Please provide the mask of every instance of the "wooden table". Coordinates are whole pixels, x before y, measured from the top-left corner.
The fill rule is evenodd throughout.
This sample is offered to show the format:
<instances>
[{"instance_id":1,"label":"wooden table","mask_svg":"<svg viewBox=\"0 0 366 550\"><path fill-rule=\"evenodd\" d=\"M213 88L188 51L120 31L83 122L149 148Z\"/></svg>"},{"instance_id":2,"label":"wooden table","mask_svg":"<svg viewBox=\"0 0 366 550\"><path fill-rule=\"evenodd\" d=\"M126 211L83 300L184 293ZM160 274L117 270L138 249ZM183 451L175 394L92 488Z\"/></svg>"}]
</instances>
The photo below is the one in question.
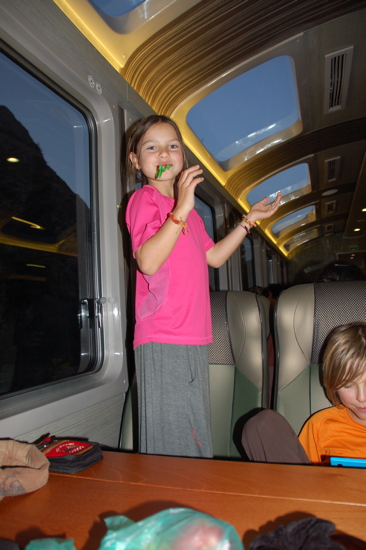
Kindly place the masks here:
<instances>
[{"instance_id":1,"label":"wooden table","mask_svg":"<svg viewBox=\"0 0 366 550\"><path fill-rule=\"evenodd\" d=\"M230 523L236 528L247 549L252 539L260 533L265 533L281 525L310 516L314 516L332 521L337 527L337 532L344 533L366 540L366 470L308 466L295 466L163 457L108 452L104 452L104 459L96 465L76 474L60 474L52 473L46 486L32 494L4 498L0 505L0 536L14 540L22 547L32 539L46 537L73 538L77 550L97 550L102 537L106 531L103 518L119 514L136 521L170 507L189 507L212 515Z\"/></svg>"}]
</instances>

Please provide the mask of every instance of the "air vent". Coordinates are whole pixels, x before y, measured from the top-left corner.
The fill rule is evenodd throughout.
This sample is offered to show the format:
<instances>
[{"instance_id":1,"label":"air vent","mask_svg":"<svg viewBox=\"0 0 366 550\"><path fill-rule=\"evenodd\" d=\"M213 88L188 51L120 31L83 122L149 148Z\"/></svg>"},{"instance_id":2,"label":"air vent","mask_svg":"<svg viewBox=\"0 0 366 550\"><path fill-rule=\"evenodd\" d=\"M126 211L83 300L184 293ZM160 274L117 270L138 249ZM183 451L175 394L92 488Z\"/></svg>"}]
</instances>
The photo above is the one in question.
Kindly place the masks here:
<instances>
[{"instance_id":1,"label":"air vent","mask_svg":"<svg viewBox=\"0 0 366 550\"><path fill-rule=\"evenodd\" d=\"M340 166L340 162L341 158L340 157L336 157L334 158L325 160L325 171L326 183L331 182L333 182L337 180L339 176Z\"/></svg>"},{"instance_id":2,"label":"air vent","mask_svg":"<svg viewBox=\"0 0 366 550\"><path fill-rule=\"evenodd\" d=\"M344 108L346 104L353 52L353 47L348 48L325 56L325 83L324 106L325 113L329 113Z\"/></svg>"},{"instance_id":3,"label":"air vent","mask_svg":"<svg viewBox=\"0 0 366 550\"><path fill-rule=\"evenodd\" d=\"M337 205L337 201L326 202L326 215L334 213L336 210Z\"/></svg>"}]
</instances>

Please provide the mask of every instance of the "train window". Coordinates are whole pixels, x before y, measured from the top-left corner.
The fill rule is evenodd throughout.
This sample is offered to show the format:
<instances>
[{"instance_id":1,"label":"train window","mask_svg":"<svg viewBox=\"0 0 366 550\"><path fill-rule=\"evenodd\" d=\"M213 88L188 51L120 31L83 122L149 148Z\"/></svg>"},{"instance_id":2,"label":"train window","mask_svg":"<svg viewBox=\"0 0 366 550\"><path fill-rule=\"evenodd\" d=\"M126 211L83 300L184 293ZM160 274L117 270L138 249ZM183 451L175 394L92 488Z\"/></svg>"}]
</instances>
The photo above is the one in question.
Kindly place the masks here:
<instances>
[{"instance_id":1,"label":"train window","mask_svg":"<svg viewBox=\"0 0 366 550\"><path fill-rule=\"evenodd\" d=\"M316 212L314 206L310 206L296 211L289 215L283 218L278 222L274 224L271 228L273 234L277 237L281 237L291 230L313 222L316 220Z\"/></svg>"},{"instance_id":2,"label":"train window","mask_svg":"<svg viewBox=\"0 0 366 550\"><path fill-rule=\"evenodd\" d=\"M297 91L293 60L288 56L278 56L235 77L218 88L202 99L190 109L187 115L187 123L191 129L209 152L221 165L226 170L234 167L235 163L234 157L245 150L246 158L255 154L258 150L278 142L275 136L291 127L290 137L300 132L302 128ZM227 164L228 159L232 159L231 163Z\"/></svg>"},{"instance_id":3,"label":"train window","mask_svg":"<svg viewBox=\"0 0 366 550\"><path fill-rule=\"evenodd\" d=\"M268 197L269 202L273 202L278 192L282 191L281 205L289 201L311 192L311 186L309 168L308 163L301 163L279 173L266 180L256 187L247 195L247 199L250 204L253 205L264 197Z\"/></svg>"},{"instance_id":4,"label":"train window","mask_svg":"<svg viewBox=\"0 0 366 550\"><path fill-rule=\"evenodd\" d=\"M268 284L270 284L274 283L274 272L273 259L271 250L267 248L266 251L266 262L267 274L267 278Z\"/></svg>"},{"instance_id":5,"label":"train window","mask_svg":"<svg viewBox=\"0 0 366 550\"><path fill-rule=\"evenodd\" d=\"M214 216L212 208L206 203L195 195L195 209L202 219L204 223L206 231L213 241L215 240L214 235ZM218 290L218 270L210 266L209 267L209 280L210 290Z\"/></svg>"},{"instance_id":6,"label":"train window","mask_svg":"<svg viewBox=\"0 0 366 550\"><path fill-rule=\"evenodd\" d=\"M117 2L109 0L89 0L89 2L93 7L96 6L101 10L107 15L113 17L119 17L124 15L128 13L144 2L146 0L121 0Z\"/></svg>"},{"instance_id":7,"label":"train window","mask_svg":"<svg viewBox=\"0 0 366 550\"><path fill-rule=\"evenodd\" d=\"M287 272L285 264L281 261L280 264L280 282L282 285L286 285L287 281Z\"/></svg>"},{"instance_id":8,"label":"train window","mask_svg":"<svg viewBox=\"0 0 366 550\"><path fill-rule=\"evenodd\" d=\"M95 299L98 280L96 265L96 249L95 190L91 185L91 177L96 170L92 164L90 150L96 140L91 117L85 109L75 103L29 67L25 67L6 53L0 53L2 83L0 94L1 193L0 260L0 316L1 320L0 341L0 396L28 390L96 369L100 362L101 350L99 325L96 319L97 307Z\"/></svg>"},{"instance_id":9,"label":"train window","mask_svg":"<svg viewBox=\"0 0 366 550\"><path fill-rule=\"evenodd\" d=\"M284 246L287 251L290 252L295 248L300 245L311 240L315 239L319 237L319 229L317 228L313 228L298 234L291 238Z\"/></svg>"},{"instance_id":10,"label":"train window","mask_svg":"<svg viewBox=\"0 0 366 550\"><path fill-rule=\"evenodd\" d=\"M210 206L202 200L195 195L195 209L202 219L204 223L206 231L213 241L214 239L214 219L213 212Z\"/></svg>"},{"instance_id":11,"label":"train window","mask_svg":"<svg viewBox=\"0 0 366 550\"><path fill-rule=\"evenodd\" d=\"M254 255L253 254L253 243L251 238L246 237L240 246L241 258L242 285L243 290L247 290L254 286L255 286Z\"/></svg>"}]
</instances>

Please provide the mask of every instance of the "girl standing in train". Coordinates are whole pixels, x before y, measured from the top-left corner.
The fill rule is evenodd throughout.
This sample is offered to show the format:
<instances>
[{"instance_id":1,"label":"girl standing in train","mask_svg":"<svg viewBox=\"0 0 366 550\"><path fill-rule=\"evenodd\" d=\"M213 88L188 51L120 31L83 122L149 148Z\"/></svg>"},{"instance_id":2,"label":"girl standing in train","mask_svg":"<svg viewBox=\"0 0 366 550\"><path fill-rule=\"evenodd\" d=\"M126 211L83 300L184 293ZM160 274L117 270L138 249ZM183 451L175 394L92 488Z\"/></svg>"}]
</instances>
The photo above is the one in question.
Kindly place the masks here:
<instances>
[{"instance_id":1,"label":"girl standing in train","mask_svg":"<svg viewBox=\"0 0 366 550\"><path fill-rule=\"evenodd\" d=\"M315 464L327 463L330 456L340 457L366 459L366 322L336 327L330 334L324 353L322 371L323 384L328 398L334 406L316 412L305 423L298 437L283 416L272 410L264 410L253 417L245 424L241 441L250 460L261 462Z\"/></svg>"},{"instance_id":2,"label":"girl standing in train","mask_svg":"<svg viewBox=\"0 0 366 550\"><path fill-rule=\"evenodd\" d=\"M270 205L266 198L255 204L237 227L216 245L207 234L202 220L194 208L194 194L196 186L203 181L202 170L198 165L187 168L188 164L180 131L172 120L165 116L153 115L140 121L133 130L127 146L127 169L143 186L132 195L127 206L126 223L131 236L133 253L137 261L134 344L139 408L139 451L143 453L198 457L212 457L209 393L209 376L207 346L212 340L208 275L208 266L220 267L236 249L258 220L270 217L279 208L281 195Z\"/></svg>"}]
</instances>

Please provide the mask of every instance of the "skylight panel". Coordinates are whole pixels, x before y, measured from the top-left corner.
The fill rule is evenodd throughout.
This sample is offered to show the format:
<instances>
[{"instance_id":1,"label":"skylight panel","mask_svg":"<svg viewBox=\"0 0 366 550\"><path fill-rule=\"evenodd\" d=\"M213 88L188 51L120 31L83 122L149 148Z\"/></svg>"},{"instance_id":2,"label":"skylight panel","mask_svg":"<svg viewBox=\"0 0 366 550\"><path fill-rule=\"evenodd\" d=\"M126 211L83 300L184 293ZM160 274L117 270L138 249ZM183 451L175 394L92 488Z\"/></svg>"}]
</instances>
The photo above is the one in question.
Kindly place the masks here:
<instances>
[{"instance_id":1,"label":"skylight panel","mask_svg":"<svg viewBox=\"0 0 366 550\"><path fill-rule=\"evenodd\" d=\"M316 220L315 206L310 206L294 212L283 218L278 222L274 224L271 228L272 233L277 237L281 237L289 231L307 224L312 222Z\"/></svg>"},{"instance_id":2,"label":"skylight panel","mask_svg":"<svg viewBox=\"0 0 366 550\"><path fill-rule=\"evenodd\" d=\"M146 0L89 0L90 5L95 5L108 16L119 17L128 13L144 2Z\"/></svg>"},{"instance_id":3,"label":"skylight panel","mask_svg":"<svg viewBox=\"0 0 366 550\"><path fill-rule=\"evenodd\" d=\"M288 56L278 56L238 76L217 89L197 103L187 114L187 123L203 145L218 162L224 162L248 148L273 136L271 144L282 140L278 134L297 123L300 117L296 83L292 59Z\"/></svg>"},{"instance_id":4,"label":"skylight panel","mask_svg":"<svg viewBox=\"0 0 366 550\"><path fill-rule=\"evenodd\" d=\"M295 236L287 242L284 246L285 249L289 252L291 252L294 248L318 237L319 237L319 232L318 228L313 228L309 230L301 233Z\"/></svg>"},{"instance_id":5,"label":"skylight panel","mask_svg":"<svg viewBox=\"0 0 366 550\"><path fill-rule=\"evenodd\" d=\"M281 191L282 193L281 205L311 191L311 186L309 168L307 163L303 163L292 167L277 174L266 180L252 190L247 196L248 202L252 205L265 197L268 197L269 203L273 202L278 192Z\"/></svg>"}]
</instances>

